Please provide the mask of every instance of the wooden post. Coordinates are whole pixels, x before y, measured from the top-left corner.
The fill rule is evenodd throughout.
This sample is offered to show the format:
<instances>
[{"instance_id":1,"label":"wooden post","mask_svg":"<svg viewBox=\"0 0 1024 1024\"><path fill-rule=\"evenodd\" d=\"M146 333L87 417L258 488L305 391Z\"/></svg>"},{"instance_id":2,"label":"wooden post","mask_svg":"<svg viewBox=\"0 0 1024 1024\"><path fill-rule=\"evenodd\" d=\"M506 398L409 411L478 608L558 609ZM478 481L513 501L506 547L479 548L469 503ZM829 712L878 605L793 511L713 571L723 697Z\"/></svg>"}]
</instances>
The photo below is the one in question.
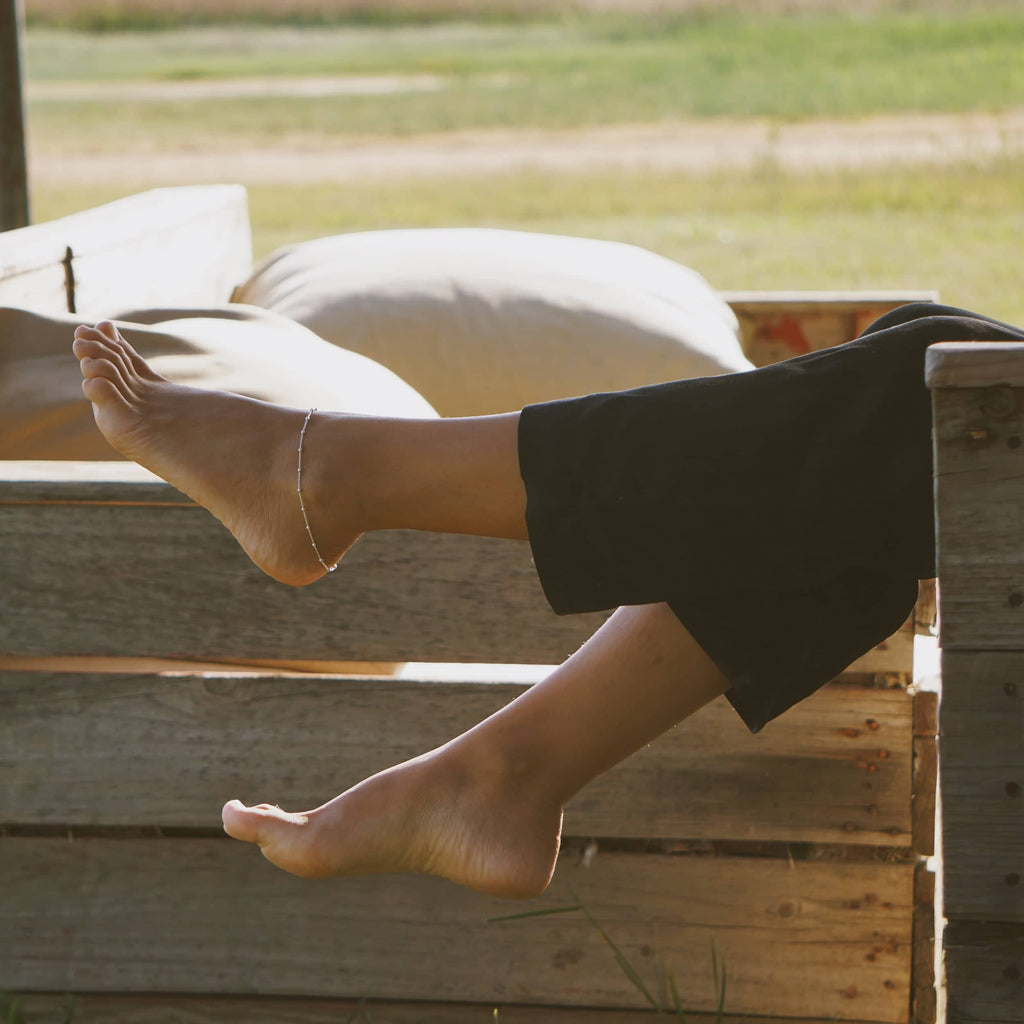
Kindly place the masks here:
<instances>
[{"instance_id":1,"label":"wooden post","mask_svg":"<svg viewBox=\"0 0 1024 1024\"><path fill-rule=\"evenodd\" d=\"M19 36L19 24L21 20L21 0L0 0L0 232L29 224L29 209L23 103L22 99Z\"/></svg>"},{"instance_id":2,"label":"wooden post","mask_svg":"<svg viewBox=\"0 0 1024 1024\"><path fill-rule=\"evenodd\" d=\"M1015 1024L1024 1019L1024 753L1024 466L1024 343L948 343L929 348L926 370L935 414L936 489L940 619L943 654L939 733L943 913L947 921L942 939L946 987L947 1024Z\"/></svg>"}]
</instances>

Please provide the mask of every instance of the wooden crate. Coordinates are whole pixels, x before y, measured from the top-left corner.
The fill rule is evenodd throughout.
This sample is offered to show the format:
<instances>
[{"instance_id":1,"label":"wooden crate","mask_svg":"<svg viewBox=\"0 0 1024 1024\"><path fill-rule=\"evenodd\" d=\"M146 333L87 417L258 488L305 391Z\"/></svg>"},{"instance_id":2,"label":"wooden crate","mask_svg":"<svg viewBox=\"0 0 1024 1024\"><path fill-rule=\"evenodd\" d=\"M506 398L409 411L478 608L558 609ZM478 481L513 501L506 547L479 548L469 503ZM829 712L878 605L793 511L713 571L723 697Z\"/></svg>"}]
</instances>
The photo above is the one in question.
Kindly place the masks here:
<instances>
[{"instance_id":1,"label":"wooden crate","mask_svg":"<svg viewBox=\"0 0 1024 1024\"><path fill-rule=\"evenodd\" d=\"M916 848L927 851L930 820L913 816L915 733L930 734L926 701L860 673L834 683L753 738L722 699L585 789L566 809L566 846L549 893L520 907L466 892L431 878L393 877L306 884L272 869L251 849L218 835L218 809L226 796L315 805L367 774L442 742L514 698L525 684L189 671L179 661L224 662L243 656L273 660L346 659L552 662L573 651L602 616L554 617L543 603L525 544L400 531L364 538L333 577L299 592L262 577L214 518L139 468L125 464L8 463L0 486L0 515L4 544L0 747L3 752L0 932L9 936L0 983L7 990L374 998L436 1002L637 1008L644 1003L582 913L490 922L515 910L565 907L575 891L639 970L648 986L663 995L670 966L690 1009L712 1011L711 942L729 967L728 1007L733 1014L896 1022L908 1020L913 984ZM903 638L870 656L887 681L906 679L908 646ZM103 661L111 656L180 659L176 666ZM333 723L329 740L310 742L325 721ZM212 1008L195 1002L197 1021Z\"/></svg>"},{"instance_id":2,"label":"wooden crate","mask_svg":"<svg viewBox=\"0 0 1024 1024\"><path fill-rule=\"evenodd\" d=\"M934 395L938 551L941 586L942 682L940 733L944 913L947 920L943 937L949 1024L1024 1021L1024 519L1024 451L1024 343L947 343L934 346L928 354L928 379Z\"/></svg>"},{"instance_id":3,"label":"wooden crate","mask_svg":"<svg viewBox=\"0 0 1024 1024\"><path fill-rule=\"evenodd\" d=\"M226 797L314 805L374 771L443 742L522 692L484 668L469 682L254 669L240 663L441 662L548 664L567 657L605 618L599 615L558 618L547 609L524 543L401 532L364 537L330 578L297 592L261 575L212 516L139 468L122 463L0 463L0 760L0 990L21 993L28 1021L63 1020L67 993L79 993L74 1022L324 1022L359 1018L359 1000L371 998L373 1021L438 1022L500 1021L631 1024L652 1012L582 911L496 921L514 912L566 908L579 897L663 1005L671 971L694 1021L714 1011L711 943L728 970L726 1009L733 1024L781 1016L803 1021L933 1022L932 877L924 866L934 834L934 694L909 692L915 621L757 736L750 736L723 698L581 791L566 810L564 846L550 890L536 900L509 905L430 878L397 876L309 883L285 875L219 831L219 808ZM102 313L101 300L138 305L225 301L224 261L244 274L244 233L234 192L203 193L208 215L178 229L163 191L135 199L133 224L99 260L59 257L0 275L3 302L31 292L35 309ZM751 359L759 363L849 339L878 314L922 295L730 294ZM173 295L111 292L120 265L138 264L148 216L197 253L219 244L218 269ZM110 212L90 211L75 252L93 251ZM54 245L53 227L20 238L18 253ZM915 628L932 616L925 590Z\"/></svg>"}]
</instances>

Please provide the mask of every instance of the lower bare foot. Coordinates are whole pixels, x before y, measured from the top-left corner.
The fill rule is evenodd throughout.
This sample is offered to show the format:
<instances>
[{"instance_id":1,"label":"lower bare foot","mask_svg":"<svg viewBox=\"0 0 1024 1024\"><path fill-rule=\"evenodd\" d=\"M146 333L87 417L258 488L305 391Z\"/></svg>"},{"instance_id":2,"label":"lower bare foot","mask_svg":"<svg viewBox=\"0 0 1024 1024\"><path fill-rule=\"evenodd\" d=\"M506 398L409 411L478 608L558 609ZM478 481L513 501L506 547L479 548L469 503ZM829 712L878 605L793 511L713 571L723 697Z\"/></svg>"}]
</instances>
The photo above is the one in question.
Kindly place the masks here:
<instances>
[{"instance_id":1,"label":"lower bare foot","mask_svg":"<svg viewBox=\"0 0 1024 1024\"><path fill-rule=\"evenodd\" d=\"M267 859L288 872L308 878L402 872L434 874L486 894L509 898L524 898L541 893L551 879L559 845L562 809L539 802L534 790L525 799L521 790L489 779L478 763L467 772L448 745L371 777L315 810L294 814L266 804L249 807L234 799L223 807L224 829L234 838L258 844Z\"/></svg>"},{"instance_id":2,"label":"lower bare foot","mask_svg":"<svg viewBox=\"0 0 1024 1024\"><path fill-rule=\"evenodd\" d=\"M81 363L84 393L91 403L98 428L117 451L156 473L212 512L232 533L252 560L272 577L292 585L306 585L325 573L309 542L296 491L297 449L306 411L286 409L225 392L209 391L177 385L155 373L108 321L91 328L82 326L75 331L74 351ZM323 559L332 565L361 532L352 524L341 521L318 500L321 491L315 449L317 417L313 418L306 436L303 457L303 499Z\"/></svg>"}]
</instances>

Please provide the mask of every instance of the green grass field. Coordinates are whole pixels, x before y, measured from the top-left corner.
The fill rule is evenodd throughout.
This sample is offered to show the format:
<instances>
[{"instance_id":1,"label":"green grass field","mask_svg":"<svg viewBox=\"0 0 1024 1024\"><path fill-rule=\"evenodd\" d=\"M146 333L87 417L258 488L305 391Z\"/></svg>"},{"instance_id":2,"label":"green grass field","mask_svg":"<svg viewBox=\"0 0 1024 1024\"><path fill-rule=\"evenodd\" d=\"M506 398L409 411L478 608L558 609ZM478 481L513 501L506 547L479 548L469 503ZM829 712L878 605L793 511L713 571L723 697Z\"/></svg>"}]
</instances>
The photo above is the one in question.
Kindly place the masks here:
<instances>
[{"instance_id":1,"label":"green grass field","mask_svg":"<svg viewBox=\"0 0 1024 1024\"><path fill-rule=\"evenodd\" d=\"M640 244L695 267L722 289L865 288L938 288L944 301L1024 324L1021 242L1024 232L1024 158L986 166L795 176L773 171L695 176L609 172L573 175L508 174L498 178L392 181L381 184L249 187L256 253L262 257L280 245L339 232L413 226L486 225L616 239ZM36 192L36 215L40 220L114 198L125 190L69 188Z\"/></svg>"},{"instance_id":2,"label":"green grass field","mask_svg":"<svg viewBox=\"0 0 1024 1024\"><path fill-rule=\"evenodd\" d=\"M1024 11L937 16L891 14L867 20L838 16L796 18L719 16L687 20L625 19L610 16L550 23L299 29L275 27L90 35L38 30L28 32L26 63L29 81L168 80L335 74L441 75L447 87L439 91L351 97L119 102L113 119L109 100L39 99L30 105L34 139L39 146L112 144L115 131L132 140L141 133L166 145L193 145L197 132L239 145L263 138L328 139L354 134L401 135L461 129L526 127L559 128L620 122L653 122L682 117L766 117L782 119L905 111L1000 110L1024 106Z\"/></svg>"},{"instance_id":3,"label":"green grass field","mask_svg":"<svg viewBox=\"0 0 1024 1024\"><path fill-rule=\"evenodd\" d=\"M134 191L131 184L88 188L74 183L75 150L228 148L254 143L293 153L298 164L304 147L343 143L354 135L404 135L479 127L572 127L617 121L652 122L687 116L793 118L923 110L951 111L1024 108L1024 11L983 7L951 13L889 12L861 19L840 15L633 19L609 16L501 24L451 24L314 28L245 27L89 35L34 29L28 33L28 69L32 82L170 80L333 73L440 74L452 83L442 92L325 99L146 102L39 100L30 105L30 140L37 152L67 154L67 180L33 188L34 217L45 219ZM512 172L496 176L249 187L258 256L288 242L344 231L403 226L484 224L621 239L644 245L698 268L721 288L940 288L945 300L1024 324L1020 240L1024 235L1024 159L1003 158L955 166L793 174L769 164L751 172L715 172L703 175L608 171L550 174ZM495 74L507 84L480 86Z\"/></svg>"}]
</instances>

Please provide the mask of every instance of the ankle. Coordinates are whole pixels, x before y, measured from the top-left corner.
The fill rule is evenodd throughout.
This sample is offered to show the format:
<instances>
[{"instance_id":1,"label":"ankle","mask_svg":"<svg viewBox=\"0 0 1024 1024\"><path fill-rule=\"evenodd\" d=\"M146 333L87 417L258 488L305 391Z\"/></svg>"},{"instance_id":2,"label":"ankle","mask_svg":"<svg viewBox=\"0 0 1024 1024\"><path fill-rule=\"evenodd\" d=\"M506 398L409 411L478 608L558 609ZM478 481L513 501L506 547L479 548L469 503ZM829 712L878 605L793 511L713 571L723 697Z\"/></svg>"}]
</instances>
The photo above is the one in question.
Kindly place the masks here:
<instances>
[{"instance_id":1,"label":"ankle","mask_svg":"<svg viewBox=\"0 0 1024 1024\"><path fill-rule=\"evenodd\" d=\"M537 810L561 810L564 800L558 784L557 774L549 770L550 763L534 738L527 737L523 742L509 731L498 728L485 730L486 722L440 748L438 753L464 799L480 801L506 807L521 805Z\"/></svg>"},{"instance_id":2,"label":"ankle","mask_svg":"<svg viewBox=\"0 0 1024 1024\"><path fill-rule=\"evenodd\" d=\"M327 559L327 548L337 548L340 536L343 550L359 534L379 527L374 520L373 490L377 473L370 437L361 422L364 418L347 414L318 411L311 416L302 441L301 490L313 534ZM298 461L299 431L293 439L292 476ZM344 510L339 517L337 510Z\"/></svg>"}]
</instances>

